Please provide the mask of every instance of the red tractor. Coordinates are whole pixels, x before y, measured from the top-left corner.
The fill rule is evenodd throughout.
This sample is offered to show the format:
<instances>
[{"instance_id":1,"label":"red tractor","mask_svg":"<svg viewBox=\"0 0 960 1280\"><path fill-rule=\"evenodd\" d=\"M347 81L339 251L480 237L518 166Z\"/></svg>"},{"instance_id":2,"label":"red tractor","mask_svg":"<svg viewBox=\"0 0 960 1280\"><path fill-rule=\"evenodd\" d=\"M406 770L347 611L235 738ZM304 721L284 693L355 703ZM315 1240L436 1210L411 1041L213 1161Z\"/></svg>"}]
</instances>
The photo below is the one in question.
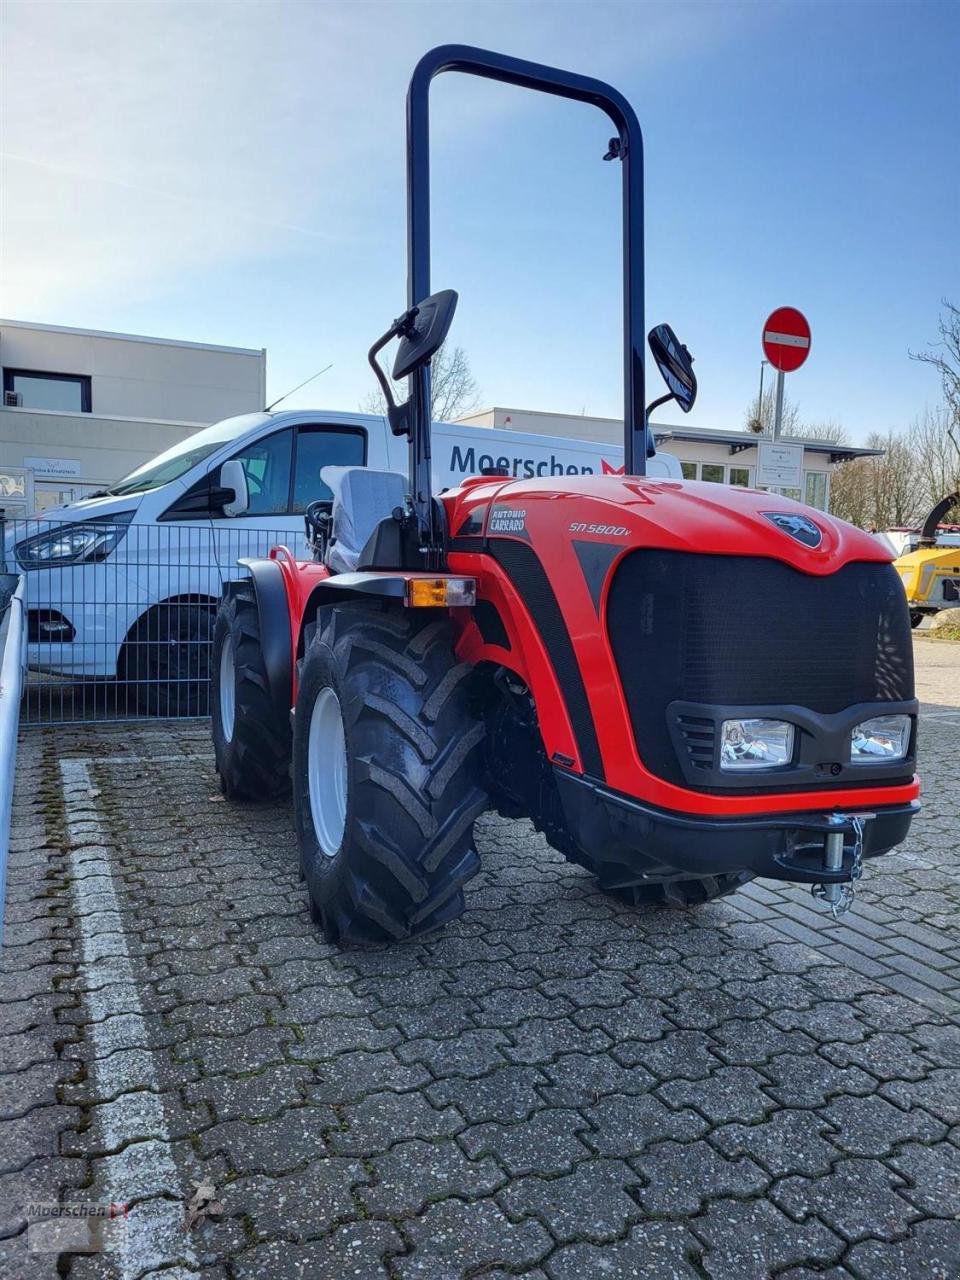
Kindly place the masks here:
<instances>
[{"instance_id":1,"label":"red tractor","mask_svg":"<svg viewBox=\"0 0 960 1280\"><path fill-rule=\"evenodd\" d=\"M291 784L301 864L315 918L331 941L368 944L433 930L463 912L463 887L479 867L473 824L486 809L531 820L557 850L594 873L602 887L632 903L700 904L758 876L809 883L837 914L847 906L864 861L902 842L917 809L916 714L908 606L890 558L874 538L819 511L767 492L644 477L652 446L644 400L641 134L633 109L619 93L600 81L476 49L447 45L423 57L407 95L409 307L369 352L395 433L409 437L409 477L355 467L324 477L336 492L332 507L315 502L306 515L313 560L299 561L280 546L267 559L243 561L249 576L227 586L216 624L213 661L213 728L217 766L226 797L248 801L273 797ZM457 295L429 292L428 93L433 75L452 69L594 104L617 128L605 157L623 168L625 474L518 479L501 473L478 475L436 498L431 491L430 361L449 330ZM689 355L665 325L649 336L670 397L689 410L697 389ZM409 378L409 400L396 405L376 355L398 337L394 379Z\"/></svg>"}]
</instances>

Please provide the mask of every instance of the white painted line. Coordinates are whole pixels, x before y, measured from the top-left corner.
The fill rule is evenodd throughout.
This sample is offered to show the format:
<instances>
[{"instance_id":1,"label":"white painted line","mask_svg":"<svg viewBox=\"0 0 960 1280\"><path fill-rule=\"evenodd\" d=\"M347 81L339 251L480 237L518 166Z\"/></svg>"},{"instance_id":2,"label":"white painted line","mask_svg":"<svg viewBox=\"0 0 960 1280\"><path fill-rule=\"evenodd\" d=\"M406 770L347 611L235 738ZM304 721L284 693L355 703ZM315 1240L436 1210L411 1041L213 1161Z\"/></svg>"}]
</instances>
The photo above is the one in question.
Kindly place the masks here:
<instances>
[{"instance_id":1,"label":"white painted line","mask_svg":"<svg viewBox=\"0 0 960 1280\"><path fill-rule=\"evenodd\" d=\"M96 792L88 760L64 759L60 762L67 833L71 846L69 861L83 957L84 999L90 1020L86 1030L97 1053L91 1070L102 1095L118 1100L99 1108L102 1141L107 1148L127 1148L101 1162L111 1172L102 1198L118 1204L149 1196L183 1196L187 1190L173 1158L135 972L128 947L107 848L107 838L96 802ZM183 1229L183 1207L174 1200L153 1199L130 1209L119 1254L120 1273L125 1280L177 1261L199 1266L191 1241ZM115 1052L118 1018L122 1018L123 1042L136 1053Z\"/></svg>"},{"instance_id":2,"label":"white painted line","mask_svg":"<svg viewBox=\"0 0 960 1280\"><path fill-rule=\"evenodd\" d=\"M809 348L811 339L797 335L780 333L772 331L766 331L764 334L764 341L779 345L801 348Z\"/></svg>"}]
</instances>

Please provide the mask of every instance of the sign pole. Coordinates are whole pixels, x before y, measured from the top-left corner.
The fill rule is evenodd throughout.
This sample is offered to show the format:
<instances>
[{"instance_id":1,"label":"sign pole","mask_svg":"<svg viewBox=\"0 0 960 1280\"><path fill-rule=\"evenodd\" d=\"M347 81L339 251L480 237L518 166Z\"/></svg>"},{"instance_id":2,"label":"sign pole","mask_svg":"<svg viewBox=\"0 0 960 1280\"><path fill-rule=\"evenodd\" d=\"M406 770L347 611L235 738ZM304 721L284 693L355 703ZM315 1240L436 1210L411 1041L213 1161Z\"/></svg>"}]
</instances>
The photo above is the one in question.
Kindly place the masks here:
<instances>
[{"instance_id":1,"label":"sign pole","mask_svg":"<svg viewBox=\"0 0 960 1280\"><path fill-rule=\"evenodd\" d=\"M811 343L810 326L803 314L791 307L781 307L771 313L762 329L762 344L765 357L777 371L775 408L772 437L759 443L755 485L760 488L802 490L804 445L800 442L780 443L783 420L785 373L795 371L806 361Z\"/></svg>"},{"instance_id":2,"label":"sign pole","mask_svg":"<svg viewBox=\"0 0 960 1280\"><path fill-rule=\"evenodd\" d=\"M784 396L784 385L785 375L783 369L778 369L777 373L776 388L776 398L775 413L773 429L773 439L778 440L781 434Z\"/></svg>"}]
</instances>

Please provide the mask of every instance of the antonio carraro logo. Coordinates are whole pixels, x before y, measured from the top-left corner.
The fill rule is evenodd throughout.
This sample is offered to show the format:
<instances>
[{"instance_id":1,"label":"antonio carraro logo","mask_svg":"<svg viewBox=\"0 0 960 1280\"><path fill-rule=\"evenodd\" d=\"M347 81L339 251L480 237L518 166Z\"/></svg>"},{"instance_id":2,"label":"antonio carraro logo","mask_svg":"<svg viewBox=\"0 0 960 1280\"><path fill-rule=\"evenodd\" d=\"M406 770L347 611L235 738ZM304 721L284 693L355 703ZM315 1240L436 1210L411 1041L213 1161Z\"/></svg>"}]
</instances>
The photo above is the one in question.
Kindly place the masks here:
<instances>
[{"instance_id":1,"label":"antonio carraro logo","mask_svg":"<svg viewBox=\"0 0 960 1280\"><path fill-rule=\"evenodd\" d=\"M527 538L526 519L527 513L525 509L506 506L493 506L490 516L488 531L488 535L510 535Z\"/></svg>"},{"instance_id":2,"label":"antonio carraro logo","mask_svg":"<svg viewBox=\"0 0 960 1280\"><path fill-rule=\"evenodd\" d=\"M763 512L762 514L782 531L807 547L814 549L820 546L822 539L822 531L818 525L805 516L793 513L781 512Z\"/></svg>"}]
</instances>

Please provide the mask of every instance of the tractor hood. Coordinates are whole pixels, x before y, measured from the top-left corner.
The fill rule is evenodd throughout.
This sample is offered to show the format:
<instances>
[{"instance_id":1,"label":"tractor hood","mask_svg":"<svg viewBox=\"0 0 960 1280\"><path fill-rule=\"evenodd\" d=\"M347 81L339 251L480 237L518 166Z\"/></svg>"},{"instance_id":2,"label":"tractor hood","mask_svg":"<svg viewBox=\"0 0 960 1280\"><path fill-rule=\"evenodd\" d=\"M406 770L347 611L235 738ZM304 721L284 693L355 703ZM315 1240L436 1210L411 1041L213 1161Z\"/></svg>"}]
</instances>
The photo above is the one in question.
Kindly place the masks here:
<instances>
[{"instance_id":1,"label":"tractor hood","mask_svg":"<svg viewBox=\"0 0 960 1280\"><path fill-rule=\"evenodd\" d=\"M711 483L608 476L573 476L555 480L510 480L487 478L472 480L444 498L454 550L471 550L480 538L513 537L539 546L561 537L629 548L642 546L702 554L760 556L779 560L807 574L829 575L851 561L889 562L894 558L875 538L847 523L792 500L773 493Z\"/></svg>"}]
</instances>

